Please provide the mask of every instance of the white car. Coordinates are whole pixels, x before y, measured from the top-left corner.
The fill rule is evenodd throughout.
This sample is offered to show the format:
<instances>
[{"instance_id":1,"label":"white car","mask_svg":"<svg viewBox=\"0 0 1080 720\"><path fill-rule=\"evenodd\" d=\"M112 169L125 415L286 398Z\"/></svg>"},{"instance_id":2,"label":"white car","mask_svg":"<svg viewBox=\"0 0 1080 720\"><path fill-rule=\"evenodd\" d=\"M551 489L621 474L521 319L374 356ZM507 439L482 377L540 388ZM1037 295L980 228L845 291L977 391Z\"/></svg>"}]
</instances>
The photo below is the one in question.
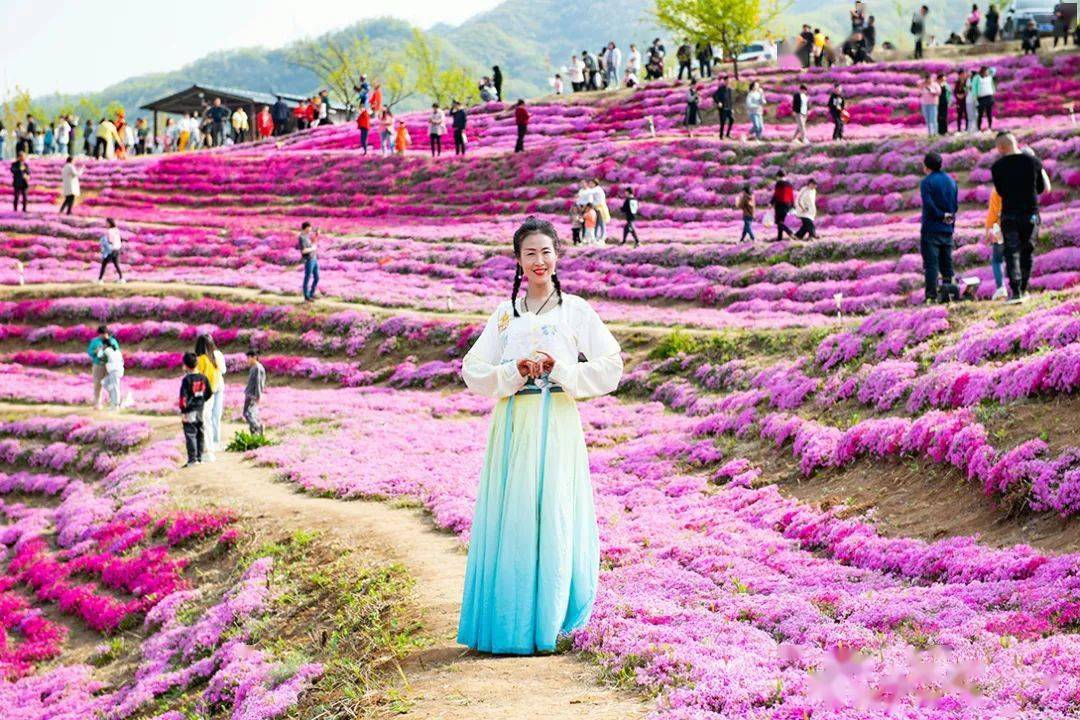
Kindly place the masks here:
<instances>
[{"instance_id":1,"label":"white car","mask_svg":"<svg viewBox=\"0 0 1080 720\"><path fill-rule=\"evenodd\" d=\"M758 41L747 44L737 56L738 62L742 63L777 60L776 47L774 43L765 41Z\"/></svg>"}]
</instances>

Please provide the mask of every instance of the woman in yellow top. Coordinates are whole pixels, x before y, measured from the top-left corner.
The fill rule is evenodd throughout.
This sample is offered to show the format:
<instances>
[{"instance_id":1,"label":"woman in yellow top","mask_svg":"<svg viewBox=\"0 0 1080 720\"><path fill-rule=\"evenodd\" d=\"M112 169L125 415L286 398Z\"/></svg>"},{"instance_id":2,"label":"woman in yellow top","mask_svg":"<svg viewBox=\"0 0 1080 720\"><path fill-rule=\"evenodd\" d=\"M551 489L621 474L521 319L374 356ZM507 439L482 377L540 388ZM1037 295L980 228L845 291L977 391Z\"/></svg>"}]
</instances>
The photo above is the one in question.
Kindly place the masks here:
<instances>
[{"instance_id":1,"label":"woman in yellow top","mask_svg":"<svg viewBox=\"0 0 1080 720\"><path fill-rule=\"evenodd\" d=\"M1003 299L1007 297L1007 291L1004 285L1003 268L1004 262L1003 237L1000 226L1002 207L1002 199L996 189L992 187L988 211L985 222L986 242L990 244L992 249L991 265L996 288L992 296L992 300Z\"/></svg>"},{"instance_id":2,"label":"woman in yellow top","mask_svg":"<svg viewBox=\"0 0 1080 720\"><path fill-rule=\"evenodd\" d=\"M221 442L221 422L224 406L224 400L226 364L224 355L219 351L210 335L201 335L196 339L195 352L197 356L196 372L204 375L208 378L213 395L210 402L204 405L203 418L206 436L205 444L208 460L213 463L216 459L215 452Z\"/></svg>"}]
</instances>

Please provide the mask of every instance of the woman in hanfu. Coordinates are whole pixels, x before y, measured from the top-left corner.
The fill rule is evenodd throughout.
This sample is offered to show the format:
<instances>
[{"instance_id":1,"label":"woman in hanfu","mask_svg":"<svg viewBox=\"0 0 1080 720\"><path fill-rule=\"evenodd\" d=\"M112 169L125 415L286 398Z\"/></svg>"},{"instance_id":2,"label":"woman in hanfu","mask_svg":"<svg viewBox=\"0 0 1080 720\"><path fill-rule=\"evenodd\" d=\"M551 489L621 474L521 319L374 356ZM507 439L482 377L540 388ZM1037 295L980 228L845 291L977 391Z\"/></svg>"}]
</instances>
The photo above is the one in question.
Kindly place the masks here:
<instances>
[{"instance_id":1,"label":"woman in hanfu","mask_svg":"<svg viewBox=\"0 0 1080 720\"><path fill-rule=\"evenodd\" d=\"M499 399L493 415L472 527L457 642L487 653L529 654L554 651L558 636L585 625L593 608L599 572L599 544L588 458L576 399L606 394L616 389L623 370L620 346L594 310L580 297L562 293L555 268L562 245L552 224L529 217L514 234L515 277L510 300L502 302L463 361L462 377L470 390ZM523 278L527 288L519 299Z\"/></svg>"}]
</instances>

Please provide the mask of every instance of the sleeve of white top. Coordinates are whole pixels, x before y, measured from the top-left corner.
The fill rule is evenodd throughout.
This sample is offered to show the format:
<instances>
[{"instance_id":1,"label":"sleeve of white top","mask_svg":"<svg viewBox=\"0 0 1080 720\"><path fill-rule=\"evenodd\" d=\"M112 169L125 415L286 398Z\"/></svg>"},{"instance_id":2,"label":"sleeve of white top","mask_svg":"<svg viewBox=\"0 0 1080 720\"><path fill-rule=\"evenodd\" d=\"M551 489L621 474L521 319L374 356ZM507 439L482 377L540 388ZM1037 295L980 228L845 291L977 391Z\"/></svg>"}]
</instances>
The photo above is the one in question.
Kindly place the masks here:
<instances>
[{"instance_id":1,"label":"sleeve of white top","mask_svg":"<svg viewBox=\"0 0 1080 720\"><path fill-rule=\"evenodd\" d=\"M579 351L585 355L586 362L578 362L576 358L556 358L556 362L549 377L574 398L584 398L602 395L612 392L616 389L622 374L623 364L619 343L603 323L597 313L582 301L582 307L576 318Z\"/></svg>"},{"instance_id":2,"label":"sleeve of white top","mask_svg":"<svg viewBox=\"0 0 1080 720\"><path fill-rule=\"evenodd\" d=\"M227 372L227 365L226 360L224 354L219 350L215 350L215 360L220 371L222 376L225 376Z\"/></svg>"},{"instance_id":3,"label":"sleeve of white top","mask_svg":"<svg viewBox=\"0 0 1080 720\"><path fill-rule=\"evenodd\" d=\"M462 377L467 387L474 392L491 397L501 398L512 395L524 386L525 380L518 371L515 362L501 363L501 352L498 327L500 312L510 312L501 306L487 322L480 336L463 359L462 368Z\"/></svg>"}]
</instances>

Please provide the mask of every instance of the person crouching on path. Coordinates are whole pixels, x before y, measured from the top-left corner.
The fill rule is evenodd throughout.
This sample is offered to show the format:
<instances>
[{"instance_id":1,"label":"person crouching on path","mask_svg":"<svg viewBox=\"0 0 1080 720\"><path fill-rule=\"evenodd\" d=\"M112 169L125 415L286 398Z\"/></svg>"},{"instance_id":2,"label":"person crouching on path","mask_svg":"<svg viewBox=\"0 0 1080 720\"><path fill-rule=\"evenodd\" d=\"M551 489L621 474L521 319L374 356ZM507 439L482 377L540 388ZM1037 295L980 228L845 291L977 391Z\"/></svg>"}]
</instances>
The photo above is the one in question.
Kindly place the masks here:
<instances>
[{"instance_id":1,"label":"person crouching on path","mask_svg":"<svg viewBox=\"0 0 1080 720\"><path fill-rule=\"evenodd\" d=\"M816 205L817 187L816 180L810 179L805 186L800 189L795 201L794 213L801 223L799 230L795 233L795 237L799 239L807 238L812 239L817 239L815 223L817 211Z\"/></svg>"},{"instance_id":2,"label":"person crouching on path","mask_svg":"<svg viewBox=\"0 0 1080 720\"><path fill-rule=\"evenodd\" d=\"M259 416L259 404L265 391L266 377L265 369L259 360L259 352L255 349L250 349L247 353L249 370L244 399L243 416L248 423L250 434L262 435L264 428Z\"/></svg>"},{"instance_id":3,"label":"person crouching on path","mask_svg":"<svg viewBox=\"0 0 1080 720\"><path fill-rule=\"evenodd\" d=\"M946 301L959 294L953 284L953 268L952 255L956 216L958 208L958 192L957 183L943 171L943 160L937 152L929 152L924 159L924 178L919 186L922 203L921 237L920 244L925 276L925 302ZM939 293L938 277L940 273L942 286Z\"/></svg>"},{"instance_id":4,"label":"person crouching on path","mask_svg":"<svg viewBox=\"0 0 1080 720\"><path fill-rule=\"evenodd\" d=\"M118 277L118 283L125 283L119 263L122 241L121 236L115 221L111 218L106 218L107 229L100 239L101 261L97 284L103 284L104 275L107 265L111 263L115 267Z\"/></svg>"},{"instance_id":5,"label":"person crouching on path","mask_svg":"<svg viewBox=\"0 0 1080 720\"><path fill-rule=\"evenodd\" d=\"M319 267L318 263L316 241L318 237L318 232L313 230L310 222L304 221L301 226L301 230L298 236L298 248L301 254L304 270L302 289L304 300L308 302L314 301L315 293L319 280Z\"/></svg>"},{"instance_id":6,"label":"person crouching on path","mask_svg":"<svg viewBox=\"0 0 1080 720\"><path fill-rule=\"evenodd\" d=\"M196 371L197 356L189 351L182 356L185 373L182 379L179 396L179 407L187 454L187 463L182 467L188 467L202 462L205 448L205 428L203 420L204 409L213 395L209 379L203 374Z\"/></svg>"},{"instance_id":7,"label":"person crouching on path","mask_svg":"<svg viewBox=\"0 0 1080 720\"><path fill-rule=\"evenodd\" d=\"M102 325L97 328L97 336L92 339L88 345L87 351L92 363L93 399L94 407L98 410L102 409L101 399L103 383L107 374L107 368L105 354L105 348L120 349L119 343L111 334L107 326Z\"/></svg>"},{"instance_id":8,"label":"person crouching on path","mask_svg":"<svg viewBox=\"0 0 1080 720\"><path fill-rule=\"evenodd\" d=\"M786 218L794 205L795 195L793 186L786 179L786 174L782 169L777 172L777 180L771 201L774 211L774 217L777 230L777 242L782 241L785 232L794 239L794 234L786 224Z\"/></svg>"}]
</instances>

